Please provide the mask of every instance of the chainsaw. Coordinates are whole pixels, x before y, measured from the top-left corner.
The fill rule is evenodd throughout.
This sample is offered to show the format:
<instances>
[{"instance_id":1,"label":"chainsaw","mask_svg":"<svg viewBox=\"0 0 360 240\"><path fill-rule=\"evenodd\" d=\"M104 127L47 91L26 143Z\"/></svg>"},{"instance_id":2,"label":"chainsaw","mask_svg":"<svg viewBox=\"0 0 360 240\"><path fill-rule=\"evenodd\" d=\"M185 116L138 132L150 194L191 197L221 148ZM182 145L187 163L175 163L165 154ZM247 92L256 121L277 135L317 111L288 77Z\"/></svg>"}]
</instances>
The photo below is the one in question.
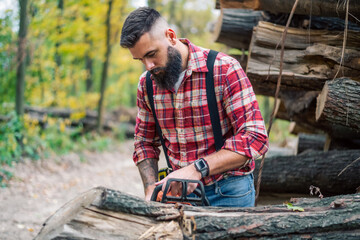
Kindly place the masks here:
<instances>
[{"instance_id":1,"label":"chainsaw","mask_svg":"<svg viewBox=\"0 0 360 240\"><path fill-rule=\"evenodd\" d=\"M164 192L168 194L164 194L161 190L164 184L157 185L154 190L150 200L159 202L164 203L180 203L195 206L210 206L209 202L205 194L204 186L202 182L197 180L192 180L178 179L172 178L167 181ZM180 182L182 185L182 195L173 196L168 192L171 182ZM187 189L188 183L197 183L198 187L194 190L193 194L187 195Z\"/></svg>"}]
</instances>

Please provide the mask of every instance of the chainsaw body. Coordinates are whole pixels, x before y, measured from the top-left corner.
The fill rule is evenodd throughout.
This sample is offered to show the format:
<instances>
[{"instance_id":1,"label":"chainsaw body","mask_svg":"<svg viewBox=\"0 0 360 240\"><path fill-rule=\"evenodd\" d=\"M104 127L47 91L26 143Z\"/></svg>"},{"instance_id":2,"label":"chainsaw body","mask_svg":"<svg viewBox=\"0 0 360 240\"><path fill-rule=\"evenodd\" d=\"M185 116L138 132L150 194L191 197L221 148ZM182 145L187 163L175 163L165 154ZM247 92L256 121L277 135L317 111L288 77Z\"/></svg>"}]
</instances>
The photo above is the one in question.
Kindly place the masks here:
<instances>
[{"instance_id":1,"label":"chainsaw body","mask_svg":"<svg viewBox=\"0 0 360 240\"><path fill-rule=\"evenodd\" d=\"M197 180L192 180L178 179L172 178L167 181L164 192L168 194L163 194L161 190L163 185L159 185L155 188L151 197L151 201L157 201L163 203L177 203L187 204L195 206L210 206L208 199L206 197L204 187L202 182ZM169 193L168 192L170 185L173 182L181 182L182 186L182 192L181 196L173 196ZM198 187L194 190L193 194L187 195L187 189L188 183L197 183Z\"/></svg>"}]
</instances>

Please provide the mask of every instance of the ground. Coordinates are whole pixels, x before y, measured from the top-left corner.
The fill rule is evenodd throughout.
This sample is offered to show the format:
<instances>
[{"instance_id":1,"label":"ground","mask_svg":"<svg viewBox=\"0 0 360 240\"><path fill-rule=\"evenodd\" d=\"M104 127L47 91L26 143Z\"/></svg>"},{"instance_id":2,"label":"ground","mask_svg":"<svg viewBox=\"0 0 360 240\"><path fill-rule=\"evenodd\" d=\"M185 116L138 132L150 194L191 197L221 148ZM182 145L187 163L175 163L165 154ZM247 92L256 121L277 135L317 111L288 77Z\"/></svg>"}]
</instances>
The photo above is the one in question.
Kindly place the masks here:
<instances>
[{"instance_id":1,"label":"ground","mask_svg":"<svg viewBox=\"0 0 360 240\"><path fill-rule=\"evenodd\" d=\"M28 160L18 164L11 169L15 176L8 188L0 188L0 240L20 240L33 239L40 230L43 223L50 216L63 205L74 198L79 194L97 186L102 186L122 191L131 194L142 197L144 196L142 183L137 169L132 160L132 156L133 148L132 141L126 141L111 151L101 153L87 152L83 153L83 159L76 154L69 154L60 158L53 158L35 162Z\"/></svg>"},{"instance_id":2,"label":"ground","mask_svg":"<svg viewBox=\"0 0 360 240\"><path fill-rule=\"evenodd\" d=\"M54 157L49 159L38 161L25 160L9 169L14 173L15 177L11 180L8 188L0 188L0 240L22 240L33 239L41 229L43 223L57 210L66 203L74 198L81 193L98 186L102 186L113 189L118 190L144 198L142 182L137 169L132 160L133 144L130 139L116 146L111 147L110 151L101 153L87 152L82 153L83 158L74 153L59 157ZM259 205L274 203L281 203L292 196L285 196L273 195L259 200ZM279 149L272 147L272 154L284 153L284 149ZM165 167L165 161L162 157L160 161L160 167ZM286 154L293 154L291 151L287 150Z\"/></svg>"}]
</instances>

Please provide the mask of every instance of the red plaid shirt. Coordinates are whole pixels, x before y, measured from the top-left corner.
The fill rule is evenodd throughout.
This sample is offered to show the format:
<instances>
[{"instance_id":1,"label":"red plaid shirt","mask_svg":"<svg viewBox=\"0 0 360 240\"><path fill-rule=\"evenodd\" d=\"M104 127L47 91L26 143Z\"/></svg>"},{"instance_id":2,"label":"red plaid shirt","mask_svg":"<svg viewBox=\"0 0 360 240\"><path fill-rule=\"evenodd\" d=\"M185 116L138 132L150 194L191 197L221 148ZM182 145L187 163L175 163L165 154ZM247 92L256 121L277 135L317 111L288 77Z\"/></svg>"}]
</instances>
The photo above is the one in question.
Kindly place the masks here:
<instances>
[{"instance_id":1,"label":"red plaid shirt","mask_svg":"<svg viewBox=\"0 0 360 240\"><path fill-rule=\"evenodd\" d=\"M182 42L188 45L190 54L188 64L184 78L177 92L158 88L153 81L154 101L156 113L168 151L167 152L173 168L175 170L188 165L197 159L215 152L215 142L207 103L205 77L207 70L206 61L209 50L194 45L186 39L181 39ZM217 103L219 111L222 133L225 140L223 148L246 156L254 160L267 151L268 147L268 138L262 117L251 84L237 60L219 52L214 64L214 80ZM138 112L135 130L135 149L133 157L135 164L149 158L159 159L159 152L160 141L155 128L155 123L149 102L146 89L146 71L140 78L138 87L137 100ZM248 165L241 169L235 169L219 175L210 176L203 179L206 185L221 179L226 175L245 175L251 173L255 167L254 161L250 161Z\"/></svg>"}]
</instances>

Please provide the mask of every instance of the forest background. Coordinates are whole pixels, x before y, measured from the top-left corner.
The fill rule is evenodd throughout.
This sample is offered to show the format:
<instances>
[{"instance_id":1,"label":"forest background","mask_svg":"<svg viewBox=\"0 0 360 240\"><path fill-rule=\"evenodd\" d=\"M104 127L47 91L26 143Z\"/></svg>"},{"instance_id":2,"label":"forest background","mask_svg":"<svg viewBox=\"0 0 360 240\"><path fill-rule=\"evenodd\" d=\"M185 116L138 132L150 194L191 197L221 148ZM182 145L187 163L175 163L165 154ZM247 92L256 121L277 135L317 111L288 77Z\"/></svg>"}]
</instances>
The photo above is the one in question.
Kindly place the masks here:
<instances>
[{"instance_id":1,"label":"forest background","mask_svg":"<svg viewBox=\"0 0 360 240\"><path fill-rule=\"evenodd\" d=\"M237 49L232 49L214 42L212 32L219 13L215 8L215 1L199 0L150 0L146 1L112 0L93 1L89 0L20 0L16 6L7 6L5 0L0 0L2 12L0 14L0 183L3 187L12 176L11 170L5 170L4 166L11 166L25 157L36 160L75 151L80 152L85 149L93 151L101 151L125 138L126 127L120 124L111 131L102 131L104 113L118 109L119 107L136 108L136 93L139 76L144 70L141 63L133 60L128 50L120 47L119 43L122 24L128 14L137 7L145 5L156 8L169 22L181 38L187 38L197 45L231 54L246 54ZM66 109L71 112L68 118L57 118L48 114L40 120L32 118L25 110L26 107L33 107ZM72 124L86 116L87 111L97 112L97 128L90 131L80 124ZM273 127L270 141L277 142L284 140L286 123L277 121ZM269 97L257 96L261 110L267 123L269 118Z\"/></svg>"}]
</instances>

